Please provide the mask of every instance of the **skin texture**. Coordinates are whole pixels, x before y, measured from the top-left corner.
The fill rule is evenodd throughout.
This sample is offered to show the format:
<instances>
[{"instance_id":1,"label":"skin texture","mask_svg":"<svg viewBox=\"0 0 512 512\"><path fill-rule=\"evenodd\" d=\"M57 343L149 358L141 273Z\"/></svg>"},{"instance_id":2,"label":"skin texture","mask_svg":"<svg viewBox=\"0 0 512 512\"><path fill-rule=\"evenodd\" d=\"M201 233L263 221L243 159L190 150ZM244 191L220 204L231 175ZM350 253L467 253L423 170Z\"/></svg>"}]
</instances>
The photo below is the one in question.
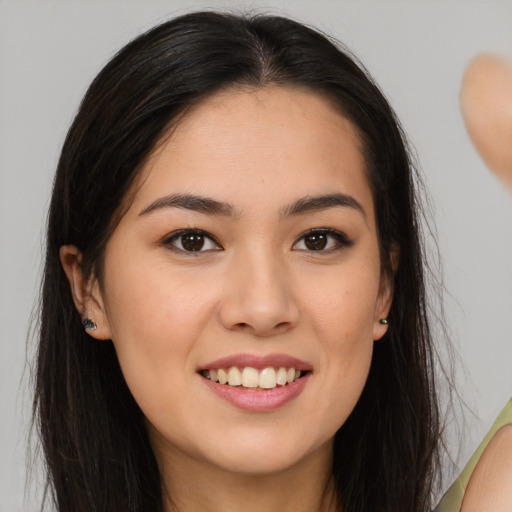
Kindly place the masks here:
<instances>
[{"instance_id":1,"label":"skin texture","mask_svg":"<svg viewBox=\"0 0 512 512\"><path fill-rule=\"evenodd\" d=\"M460 98L462 112L467 129L472 141L489 169L499 177L512 193L512 126L512 61L493 55L484 54L477 57L470 63L463 78Z\"/></svg>"},{"instance_id":2,"label":"skin texture","mask_svg":"<svg viewBox=\"0 0 512 512\"><path fill-rule=\"evenodd\" d=\"M487 165L503 182L511 193L512 189L512 61L493 55L485 54L477 57L469 64L464 76L461 91L461 107L468 132L475 146ZM511 512L512 504L512 426L506 426L497 432L485 450L471 477L463 501L462 512Z\"/></svg>"},{"instance_id":3,"label":"skin texture","mask_svg":"<svg viewBox=\"0 0 512 512\"><path fill-rule=\"evenodd\" d=\"M512 487L511 483L512 467L512 426L508 425L500 429L493 437L479 461L470 479L463 502L461 512L510 512L512 501Z\"/></svg>"},{"instance_id":4,"label":"skin texture","mask_svg":"<svg viewBox=\"0 0 512 512\"><path fill-rule=\"evenodd\" d=\"M168 490L181 511L288 510L292 511L333 510L333 496L329 481L333 437L355 406L368 375L374 340L379 340L388 328L378 320L386 316L392 299L388 280L381 273L373 201L355 128L322 97L308 91L277 86L251 91L231 90L220 92L194 108L161 143L141 171L132 203L107 244L103 283L82 277L79 252L72 245L61 248L61 258L82 316L93 318L99 328L90 335L99 340L112 339L129 388L146 417L152 444ZM301 394L277 410L259 413L241 410L212 393L197 370L219 358L241 353L254 355L287 354L307 362L313 370ZM140 214L156 201L171 194L192 194L230 203L233 215L206 214L184 208L164 207ZM287 207L302 198L335 193L347 194L362 207L337 206L295 215L286 214ZM303 235L312 228L330 228L342 233L351 242L343 246L330 236L325 251L308 250ZM207 241L202 253L185 252L179 238L169 239L176 231L194 228L210 233L216 242Z\"/></svg>"}]
</instances>

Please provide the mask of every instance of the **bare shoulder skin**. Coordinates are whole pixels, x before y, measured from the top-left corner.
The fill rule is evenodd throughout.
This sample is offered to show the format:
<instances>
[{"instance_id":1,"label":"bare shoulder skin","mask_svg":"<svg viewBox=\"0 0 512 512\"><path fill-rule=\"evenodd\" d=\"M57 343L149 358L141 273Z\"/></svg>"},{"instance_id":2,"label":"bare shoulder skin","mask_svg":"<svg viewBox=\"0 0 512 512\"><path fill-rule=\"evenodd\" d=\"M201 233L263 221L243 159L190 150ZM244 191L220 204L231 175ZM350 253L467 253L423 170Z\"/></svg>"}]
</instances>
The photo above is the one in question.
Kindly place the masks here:
<instances>
[{"instance_id":1,"label":"bare shoulder skin","mask_svg":"<svg viewBox=\"0 0 512 512\"><path fill-rule=\"evenodd\" d=\"M506 425L497 432L485 450L476 467L469 482L463 502L461 512L512 512L512 425Z\"/></svg>"}]
</instances>

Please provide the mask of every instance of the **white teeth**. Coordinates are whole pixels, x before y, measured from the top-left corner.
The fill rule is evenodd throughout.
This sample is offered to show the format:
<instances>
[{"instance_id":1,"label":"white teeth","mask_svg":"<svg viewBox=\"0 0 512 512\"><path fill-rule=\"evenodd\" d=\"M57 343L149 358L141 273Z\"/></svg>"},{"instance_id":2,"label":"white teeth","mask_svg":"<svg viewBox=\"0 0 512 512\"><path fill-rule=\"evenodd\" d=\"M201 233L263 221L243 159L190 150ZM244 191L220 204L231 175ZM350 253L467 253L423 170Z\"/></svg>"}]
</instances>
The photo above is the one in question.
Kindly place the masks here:
<instances>
[{"instance_id":1,"label":"white teeth","mask_svg":"<svg viewBox=\"0 0 512 512\"><path fill-rule=\"evenodd\" d=\"M277 373L276 377L276 381L278 385L285 385L287 382L287 373L286 368L282 367L280 367Z\"/></svg>"},{"instance_id":2,"label":"white teeth","mask_svg":"<svg viewBox=\"0 0 512 512\"><path fill-rule=\"evenodd\" d=\"M242 373L242 386L249 388L255 388L259 386L259 375L258 371L254 368L250 367L245 367Z\"/></svg>"},{"instance_id":3,"label":"white teeth","mask_svg":"<svg viewBox=\"0 0 512 512\"><path fill-rule=\"evenodd\" d=\"M275 388L277 383L276 380L276 372L274 368L270 367L268 368L264 368L261 372L259 376L259 387L265 389L270 389Z\"/></svg>"},{"instance_id":4,"label":"white teeth","mask_svg":"<svg viewBox=\"0 0 512 512\"><path fill-rule=\"evenodd\" d=\"M217 373L219 382L221 384L226 384L228 381L228 377L227 372L223 369L219 369Z\"/></svg>"},{"instance_id":5,"label":"white teeth","mask_svg":"<svg viewBox=\"0 0 512 512\"><path fill-rule=\"evenodd\" d=\"M299 379L303 372L294 368L278 367L280 368L269 367L259 370L252 367L244 367L242 370L235 366L232 367L206 370L202 371L202 375L213 382L218 382L223 385L227 385L235 387L270 389L289 384Z\"/></svg>"},{"instance_id":6,"label":"white teeth","mask_svg":"<svg viewBox=\"0 0 512 512\"><path fill-rule=\"evenodd\" d=\"M231 386L238 386L242 384L242 376L240 370L236 367L230 367L228 371L228 384Z\"/></svg>"}]
</instances>

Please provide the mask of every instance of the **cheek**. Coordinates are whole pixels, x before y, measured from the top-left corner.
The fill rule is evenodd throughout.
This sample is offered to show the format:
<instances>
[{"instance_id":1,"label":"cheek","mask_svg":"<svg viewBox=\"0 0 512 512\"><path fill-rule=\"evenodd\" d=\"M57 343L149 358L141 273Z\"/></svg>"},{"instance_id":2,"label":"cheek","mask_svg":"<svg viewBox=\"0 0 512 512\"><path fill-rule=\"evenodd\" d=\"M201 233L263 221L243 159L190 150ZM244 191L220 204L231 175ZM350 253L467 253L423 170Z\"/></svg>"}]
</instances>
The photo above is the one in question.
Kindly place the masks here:
<instances>
[{"instance_id":1,"label":"cheek","mask_svg":"<svg viewBox=\"0 0 512 512\"><path fill-rule=\"evenodd\" d=\"M378 264L367 265L363 264L351 266L351 272L340 271L340 275L323 280L317 280L314 293L309 294L305 307L308 312L306 316L311 319L315 336L321 343L320 366L322 378L320 398L316 404L316 410L325 413L322 419L327 430L333 434L345 421L357 403L368 376L373 350L373 333L375 310L379 287L379 275ZM374 268L374 272L367 270Z\"/></svg>"},{"instance_id":2,"label":"cheek","mask_svg":"<svg viewBox=\"0 0 512 512\"><path fill-rule=\"evenodd\" d=\"M379 265L372 261L367 263L362 259L357 265L353 265L348 268L342 268L336 273L312 276L304 287L304 292L300 294L304 299L302 304L306 313L306 317L312 321L317 337L325 343L330 351L343 354L349 358L351 352L359 350L359 345L367 340L373 341L373 331L379 291Z\"/></svg>"},{"instance_id":3,"label":"cheek","mask_svg":"<svg viewBox=\"0 0 512 512\"><path fill-rule=\"evenodd\" d=\"M114 345L125 379L137 402L144 411L144 396L154 396L156 389L165 387L169 389L179 387L185 373L195 373L195 369L191 364L190 354L195 348L196 342L209 319L213 301L209 290L199 291L190 285L190 281L183 277L183 272L172 271L168 266L156 264L137 265L137 260L134 256L125 266L111 266L108 280L105 284L105 301Z\"/></svg>"},{"instance_id":4,"label":"cheek","mask_svg":"<svg viewBox=\"0 0 512 512\"><path fill-rule=\"evenodd\" d=\"M326 369L324 387L325 392L321 393L323 404L322 408L326 413L325 421L331 425L330 429L332 433L336 432L346 420L356 405L367 380L373 353L373 342L371 326L368 325L368 318L361 318L361 323L357 324L353 317L345 317L347 324L340 319L337 334L334 328L325 334L326 344L324 363Z\"/></svg>"},{"instance_id":5,"label":"cheek","mask_svg":"<svg viewBox=\"0 0 512 512\"><path fill-rule=\"evenodd\" d=\"M199 287L197 280L191 280L189 274L181 268L170 265L164 252L150 252L145 246L138 250L136 247L129 250L130 258L124 257L117 250L107 255L109 265L105 287L105 304L114 341L119 345L128 333L138 333L137 341L151 345L160 338L169 346L174 346L176 341L185 341L190 337L186 334L199 327L203 311L209 300L210 289L206 287Z\"/></svg>"}]
</instances>

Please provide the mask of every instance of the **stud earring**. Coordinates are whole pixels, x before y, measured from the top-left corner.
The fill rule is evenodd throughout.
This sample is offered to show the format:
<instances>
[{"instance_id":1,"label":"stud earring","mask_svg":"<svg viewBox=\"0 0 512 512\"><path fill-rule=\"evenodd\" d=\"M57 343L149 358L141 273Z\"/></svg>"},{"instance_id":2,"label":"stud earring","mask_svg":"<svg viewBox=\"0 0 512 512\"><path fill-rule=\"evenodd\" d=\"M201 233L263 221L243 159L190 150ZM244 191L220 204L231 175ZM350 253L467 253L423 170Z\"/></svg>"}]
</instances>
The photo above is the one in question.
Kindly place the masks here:
<instances>
[{"instance_id":1,"label":"stud earring","mask_svg":"<svg viewBox=\"0 0 512 512\"><path fill-rule=\"evenodd\" d=\"M86 318L83 322L82 324L85 330L88 331L94 331L97 329L97 325L95 324L91 318Z\"/></svg>"},{"instance_id":2,"label":"stud earring","mask_svg":"<svg viewBox=\"0 0 512 512\"><path fill-rule=\"evenodd\" d=\"M379 323L382 325L388 325L388 321L387 318L383 318L379 320Z\"/></svg>"}]
</instances>

